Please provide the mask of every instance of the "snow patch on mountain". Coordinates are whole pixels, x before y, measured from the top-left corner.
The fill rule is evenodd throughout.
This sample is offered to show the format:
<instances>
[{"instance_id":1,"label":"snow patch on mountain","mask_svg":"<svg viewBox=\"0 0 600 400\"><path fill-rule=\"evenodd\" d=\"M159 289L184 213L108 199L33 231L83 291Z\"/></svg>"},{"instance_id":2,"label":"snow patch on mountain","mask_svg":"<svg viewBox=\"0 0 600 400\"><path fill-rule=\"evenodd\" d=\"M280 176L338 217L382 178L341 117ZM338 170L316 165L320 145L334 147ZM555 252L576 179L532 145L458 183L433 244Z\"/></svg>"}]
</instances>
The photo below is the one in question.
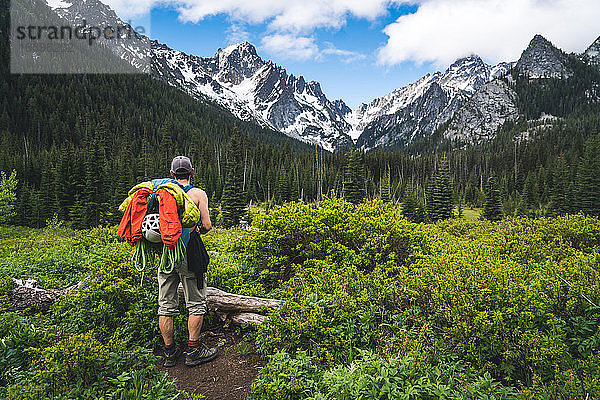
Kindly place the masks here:
<instances>
[{"instance_id":1,"label":"snow patch on mountain","mask_svg":"<svg viewBox=\"0 0 600 400\"><path fill-rule=\"evenodd\" d=\"M591 63L600 65L600 37L598 37L590 46L585 52L584 55Z\"/></svg>"},{"instance_id":2,"label":"snow patch on mountain","mask_svg":"<svg viewBox=\"0 0 600 400\"><path fill-rule=\"evenodd\" d=\"M356 143L368 150L381 145L405 144L419 137L423 137L434 132L440 125L449 120L465 101L481 87L491 80L504 74L512 67L513 63L503 63L493 66L486 64L475 54L455 61L444 73L438 72L424 76L416 82L396 90L385 96L374 100L370 103L359 106L347 119L353 127L349 134Z\"/></svg>"}]
</instances>

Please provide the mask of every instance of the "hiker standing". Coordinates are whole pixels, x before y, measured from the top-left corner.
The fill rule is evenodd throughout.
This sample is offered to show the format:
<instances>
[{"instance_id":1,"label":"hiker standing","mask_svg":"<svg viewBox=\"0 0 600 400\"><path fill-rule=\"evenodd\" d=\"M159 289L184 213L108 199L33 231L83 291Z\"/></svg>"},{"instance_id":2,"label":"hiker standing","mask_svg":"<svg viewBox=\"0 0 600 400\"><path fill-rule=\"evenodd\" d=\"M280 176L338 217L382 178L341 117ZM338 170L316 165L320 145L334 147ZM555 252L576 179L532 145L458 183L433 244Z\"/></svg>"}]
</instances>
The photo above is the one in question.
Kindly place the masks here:
<instances>
[{"instance_id":1,"label":"hiker standing","mask_svg":"<svg viewBox=\"0 0 600 400\"><path fill-rule=\"evenodd\" d=\"M208 232L211 228L207 195L203 190L190 186L190 180L194 172L190 159L184 156L177 156L172 160L170 174L184 189L201 212L201 220L196 227L183 229L181 237L186 247L186 256L170 273L166 273L159 269L158 274L159 293L158 298L158 304L159 326L165 346L165 367L175 366L181 348L174 342L174 322L173 317L179 313L177 288L181 281L183 288L186 305L189 314L188 323L189 339L186 352L186 366L193 366L210 361L217 356L217 348L209 348L198 341L203 322L203 317L207 310L206 303L206 280L204 272L209 260L199 235ZM198 264L204 264L204 271L199 270ZM203 262L202 257L206 257L205 265Z\"/></svg>"}]
</instances>

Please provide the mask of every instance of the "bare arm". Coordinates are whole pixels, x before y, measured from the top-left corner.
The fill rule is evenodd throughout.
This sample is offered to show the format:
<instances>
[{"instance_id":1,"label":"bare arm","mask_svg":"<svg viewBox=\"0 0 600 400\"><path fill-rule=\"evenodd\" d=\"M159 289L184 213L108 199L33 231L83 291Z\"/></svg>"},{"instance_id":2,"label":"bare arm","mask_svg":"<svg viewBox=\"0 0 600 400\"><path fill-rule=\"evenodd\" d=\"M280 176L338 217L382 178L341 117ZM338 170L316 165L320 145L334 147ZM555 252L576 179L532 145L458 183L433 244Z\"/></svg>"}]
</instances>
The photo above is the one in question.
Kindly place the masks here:
<instances>
[{"instance_id":1,"label":"bare arm","mask_svg":"<svg viewBox=\"0 0 600 400\"><path fill-rule=\"evenodd\" d=\"M205 192L201 189L193 188L187 193L190 197L198 207L201 214L201 224L205 234L207 232L212 228L209 212L208 203L208 198Z\"/></svg>"}]
</instances>

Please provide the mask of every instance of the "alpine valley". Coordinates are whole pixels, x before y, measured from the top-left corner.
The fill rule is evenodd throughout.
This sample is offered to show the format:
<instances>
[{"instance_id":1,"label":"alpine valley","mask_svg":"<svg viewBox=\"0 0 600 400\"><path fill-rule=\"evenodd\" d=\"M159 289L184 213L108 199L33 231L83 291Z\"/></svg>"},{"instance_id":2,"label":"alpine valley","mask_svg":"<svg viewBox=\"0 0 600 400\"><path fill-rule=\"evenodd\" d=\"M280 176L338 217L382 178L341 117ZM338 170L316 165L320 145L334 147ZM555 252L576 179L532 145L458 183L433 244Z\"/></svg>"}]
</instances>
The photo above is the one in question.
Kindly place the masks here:
<instances>
[{"instance_id":1,"label":"alpine valley","mask_svg":"<svg viewBox=\"0 0 600 400\"><path fill-rule=\"evenodd\" d=\"M331 151L358 147L368 151L378 148L397 148L408 147L417 141L431 138L434 133L437 141L450 140L460 145L481 143L490 140L506 121L517 121L527 113L519 106L524 100L515 88L516 76L527 76L527 80L572 79L576 68L572 64L576 61L598 66L600 58L600 37L582 55L566 54L540 35L536 35L522 54L519 60L490 65L474 54L456 60L446 71L429 74L415 82L351 110L342 99L332 100L327 98L318 82L306 80L287 73L284 68L260 57L252 43L245 42L218 49L212 58L187 54L146 38L141 46L117 45L108 41L103 42L119 57L135 65L141 53L150 52L152 75L202 101L214 102L242 120L253 121L266 128L281 132L288 136ZM81 23L83 19L96 23L123 24L110 8L97 0L72 0L68 2L52 0L46 0L48 5L61 17L72 23ZM558 118L547 108L534 117L550 123ZM589 102L598 102L598 88L596 83L586 89Z\"/></svg>"}]
</instances>

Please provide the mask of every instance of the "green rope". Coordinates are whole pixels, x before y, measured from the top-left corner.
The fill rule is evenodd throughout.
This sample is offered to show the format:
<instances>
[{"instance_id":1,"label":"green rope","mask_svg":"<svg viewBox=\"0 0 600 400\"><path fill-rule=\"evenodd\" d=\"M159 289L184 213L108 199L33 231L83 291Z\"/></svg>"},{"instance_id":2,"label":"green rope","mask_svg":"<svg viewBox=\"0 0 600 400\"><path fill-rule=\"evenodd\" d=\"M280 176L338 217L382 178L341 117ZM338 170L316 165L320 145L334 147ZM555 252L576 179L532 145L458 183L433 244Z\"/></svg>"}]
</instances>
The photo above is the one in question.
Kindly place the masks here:
<instances>
[{"instance_id":1,"label":"green rope","mask_svg":"<svg viewBox=\"0 0 600 400\"><path fill-rule=\"evenodd\" d=\"M175 265L179 264L184 258L186 249L181 237L180 237L175 246L171 249L170 249L163 245L163 251L160 260L159 266L160 270L164 273L170 273L174 269Z\"/></svg>"},{"instance_id":2,"label":"green rope","mask_svg":"<svg viewBox=\"0 0 600 400\"><path fill-rule=\"evenodd\" d=\"M142 273L142 278L148 266L154 268L154 263L155 253L152 244L142 239L135 243L132 259L132 263L138 272ZM159 263L158 266L163 273L171 273L176 265L180 263L185 256L186 250L183 240L179 238L174 247L170 249L163 245Z\"/></svg>"}]
</instances>

